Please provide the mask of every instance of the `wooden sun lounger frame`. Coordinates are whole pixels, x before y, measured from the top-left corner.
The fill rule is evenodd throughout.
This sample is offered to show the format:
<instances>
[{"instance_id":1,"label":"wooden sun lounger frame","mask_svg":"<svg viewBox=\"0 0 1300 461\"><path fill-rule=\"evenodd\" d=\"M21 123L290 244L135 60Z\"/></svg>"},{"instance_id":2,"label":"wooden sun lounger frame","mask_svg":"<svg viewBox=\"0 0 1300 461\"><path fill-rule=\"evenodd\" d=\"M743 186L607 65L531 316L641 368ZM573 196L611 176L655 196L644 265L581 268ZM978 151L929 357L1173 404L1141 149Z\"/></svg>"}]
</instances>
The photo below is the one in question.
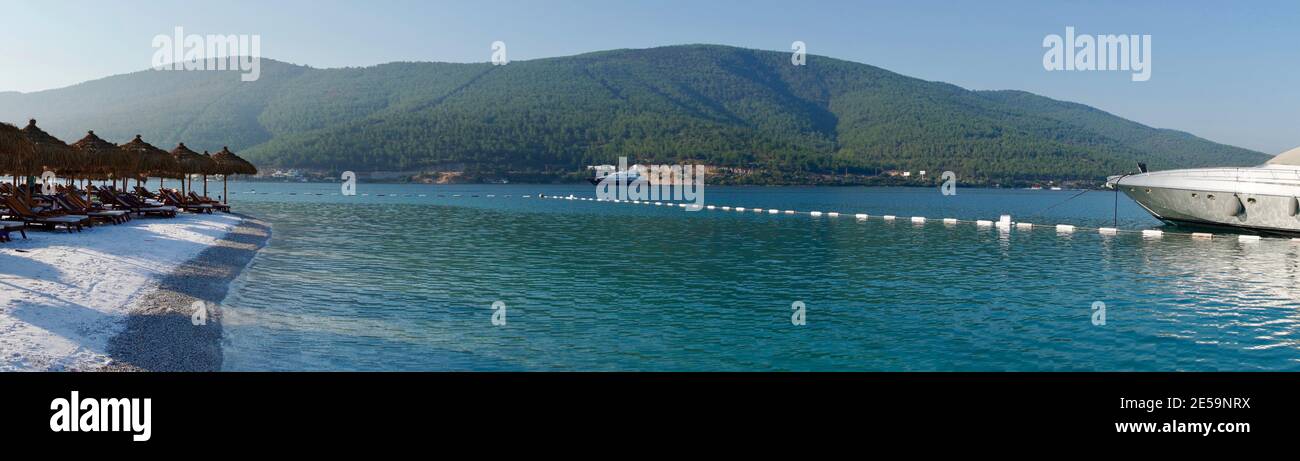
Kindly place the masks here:
<instances>
[{"instance_id":1,"label":"wooden sun lounger frame","mask_svg":"<svg viewBox=\"0 0 1300 461\"><path fill-rule=\"evenodd\" d=\"M27 239L26 231L26 222L20 221L0 221L0 242L5 242L12 241L11 232L17 230L21 235L24 240Z\"/></svg>"},{"instance_id":2,"label":"wooden sun lounger frame","mask_svg":"<svg viewBox=\"0 0 1300 461\"><path fill-rule=\"evenodd\" d=\"M120 212L125 211L121 216L121 221L131 221L131 212L128 210L114 210L106 208L99 204L97 204L87 198L81 196L80 192L74 191L63 195L62 198L70 203L73 207L85 210L91 212L106 212L115 211Z\"/></svg>"},{"instance_id":3,"label":"wooden sun lounger frame","mask_svg":"<svg viewBox=\"0 0 1300 461\"><path fill-rule=\"evenodd\" d=\"M191 201L209 205L214 209L222 212L229 213L231 209L229 205L220 203L220 202L209 198L197 195L195 192L191 191L188 194Z\"/></svg>"},{"instance_id":4,"label":"wooden sun lounger frame","mask_svg":"<svg viewBox=\"0 0 1300 461\"><path fill-rule=\"evenodd\" d=\"M31 210L15 196L5 196L4 201L13 216L28 224L37 224L56 229L58 225L63 225L70 234L74 230L81 233L83 227L90 227L91 218L85 216L81 216L51 213L38 213Z\"/></svg>"},{"instance_id":5,"label":"wooden sun lounger frame","mask_svg":"<svg viewBox=\"0 0 1300 461\"><path fill-rule=\"evenodd\" d=\"M183 209L187 211L199 213L212 213L213 207L209 205L190 203L173 191L161 190L159 194L165 204Z\"/></svg>"},{"instance_id":6,"label":"wooden sun lounger frame","mask_svg":"<svg viewBox=\"0 0 1300 461\"><path fill-rule=\"evenodd\" d=\"M129 202L125 198L111 192L100 189L95 189L96 194L104 204L120 209L127 210L138 215L157 215L167 217L175 217L177 214L177 209L173 207L157 207L147 206L143 204Z\"/></svg>"},{"instance_id":7,"label":"wooden sun lounger frame","mask_svg":"<svg viewBox=\"0 0 1300 461\"><path fill-rule=\"evenodd\" d=\"M88 209L77 205L73 203L65 196L47 196L58 205L72 213L79 215L83 215L116 225L124 222L129 219L129 213L119 210L115 212L112 211Z\"/></svg>"}]
</instances>

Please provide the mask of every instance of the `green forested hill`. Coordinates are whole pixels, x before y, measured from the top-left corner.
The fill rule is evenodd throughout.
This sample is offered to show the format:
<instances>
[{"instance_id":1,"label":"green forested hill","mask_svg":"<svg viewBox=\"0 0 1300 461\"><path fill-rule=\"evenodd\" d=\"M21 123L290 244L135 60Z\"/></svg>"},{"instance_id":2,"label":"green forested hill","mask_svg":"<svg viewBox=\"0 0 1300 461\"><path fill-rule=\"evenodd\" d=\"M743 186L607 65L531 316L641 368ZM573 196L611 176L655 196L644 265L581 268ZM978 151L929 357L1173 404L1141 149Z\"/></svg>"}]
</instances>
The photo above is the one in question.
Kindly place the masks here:
<instances>
[{"instance_id":1,"label":"green forested hill","mask_svg":"<svg viewBox=\"0 0 1300 461\"><path fill-rule=\"evenodd\" d=\"M962 177L992 180L1093 179L1131 169L1138 159L1157 169L1192 166L1261 164L1267 155L1211 142L1182 132L1151 128L1086 106L1015 91L970 91L948 84L915 79L863 64L810 55L805 66L791 66L788 54L700 44L636 50L617 50L507 64L395 63L365 68L313 69L264 59L261 80L242 84L234 72L137 72L35 94L0 93L0 119L18 124L33 116L49 131L71 142L90 128L108 139L125 141L138 132L157 145L169 148L181 140L195 148L213 150L227 144L259 165L337 170L421 170L454 165L498 171L571 171L592 163L610 163L623 154L638 162L695 161L724 166L779 168L787 171L868 173L889 169L955 171Z\"/></svg>"}]
</instances>

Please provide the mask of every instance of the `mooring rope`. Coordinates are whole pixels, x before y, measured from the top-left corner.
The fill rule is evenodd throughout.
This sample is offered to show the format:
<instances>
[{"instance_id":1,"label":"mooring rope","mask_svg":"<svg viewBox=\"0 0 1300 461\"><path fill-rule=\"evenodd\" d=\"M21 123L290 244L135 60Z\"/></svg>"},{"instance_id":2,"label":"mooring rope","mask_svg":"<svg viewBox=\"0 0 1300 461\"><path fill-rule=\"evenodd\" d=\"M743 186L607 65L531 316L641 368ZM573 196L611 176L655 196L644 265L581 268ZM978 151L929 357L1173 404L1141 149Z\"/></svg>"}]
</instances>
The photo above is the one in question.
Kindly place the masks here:
<instances>
[{"instance_id":1,"label":"mooring rope","mask_svg":"<svg viewBox=\"0 0 1300 461\"><path fill-rule=\"evenodd\" d=\"M1081 192L1066 199L1058 203L1039 211L1038 214L1042 214L1058 206L1070 201L1091 191L1090 189L1086 189Z\"/></svg>"}]
</instances>

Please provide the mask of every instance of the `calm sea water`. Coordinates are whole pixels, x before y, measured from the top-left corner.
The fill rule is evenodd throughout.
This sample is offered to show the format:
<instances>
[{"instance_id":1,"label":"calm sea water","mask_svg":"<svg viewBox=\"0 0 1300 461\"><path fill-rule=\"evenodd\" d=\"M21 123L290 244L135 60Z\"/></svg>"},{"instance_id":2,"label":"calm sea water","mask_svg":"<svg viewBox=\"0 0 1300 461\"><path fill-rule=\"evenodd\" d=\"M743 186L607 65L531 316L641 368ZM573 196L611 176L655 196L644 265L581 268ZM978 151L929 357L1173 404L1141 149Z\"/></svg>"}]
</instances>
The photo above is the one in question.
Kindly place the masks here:
<instances>
[{"instance_id":1,"label":"calm sea water","mask_svg":"<svg viewBox=\"0 0 1300 461\"><path fill-rule=\"evenodd\" d=\"M1020 221L1098 226L1111 224L1115 196L1094 191L1058 206L1077 192L959 189L957 197L943 197L937 189L887 188L709 187L707 204L842 212L839 218L758 214L535 198L537 193L594 196L591 186L496 185L492 186L359 185L359 196L341 197L337 184L233 184L235 208L273 223L274 238L235 283L225 304L225 367L234 370L1300 370L1300 347L1295 334L1300 313L1300 246L1282 239L1247 243L1227 238L1204 241L1169 235L1155 241L1137 235L1101 236L1091 231L1059 236L1052 228L1005 232L964 224L945 227L937 218L992 219L1007 212ZM1161 226L1125 197L1119 197L1120 227L1135 229ZM896 214L898 222L856 221L852 213ZM806 305L806 326L791 325L792 303ZM1106 325L1092 324L1095 302L1106 305ZM505 303L505 326L493 325L494 302ZM931 222L914 226L907 216L928 216Z\"/></svg>"}]
</instances>

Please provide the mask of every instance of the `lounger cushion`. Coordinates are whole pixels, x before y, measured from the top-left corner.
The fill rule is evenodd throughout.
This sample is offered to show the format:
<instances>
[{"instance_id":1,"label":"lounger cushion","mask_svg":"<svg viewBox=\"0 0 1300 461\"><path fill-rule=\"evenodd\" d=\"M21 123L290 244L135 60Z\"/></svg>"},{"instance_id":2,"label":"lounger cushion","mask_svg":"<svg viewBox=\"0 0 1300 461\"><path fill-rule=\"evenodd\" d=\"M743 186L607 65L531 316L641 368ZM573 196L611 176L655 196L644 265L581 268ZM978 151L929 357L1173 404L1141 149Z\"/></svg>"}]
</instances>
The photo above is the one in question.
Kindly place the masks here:
<instances>
[{"instance_id":1,"label":"lounger cushion","mask_svg":"<svg viewBox=\"0 0 1300 461\"><path fill-rule=\"evenodd\" d=\"M90 218L88 216L78 215L68 215L66 216L49 217L41 218L38 221L60 223L80 223Z\"/></svg>"}]
</instances>

